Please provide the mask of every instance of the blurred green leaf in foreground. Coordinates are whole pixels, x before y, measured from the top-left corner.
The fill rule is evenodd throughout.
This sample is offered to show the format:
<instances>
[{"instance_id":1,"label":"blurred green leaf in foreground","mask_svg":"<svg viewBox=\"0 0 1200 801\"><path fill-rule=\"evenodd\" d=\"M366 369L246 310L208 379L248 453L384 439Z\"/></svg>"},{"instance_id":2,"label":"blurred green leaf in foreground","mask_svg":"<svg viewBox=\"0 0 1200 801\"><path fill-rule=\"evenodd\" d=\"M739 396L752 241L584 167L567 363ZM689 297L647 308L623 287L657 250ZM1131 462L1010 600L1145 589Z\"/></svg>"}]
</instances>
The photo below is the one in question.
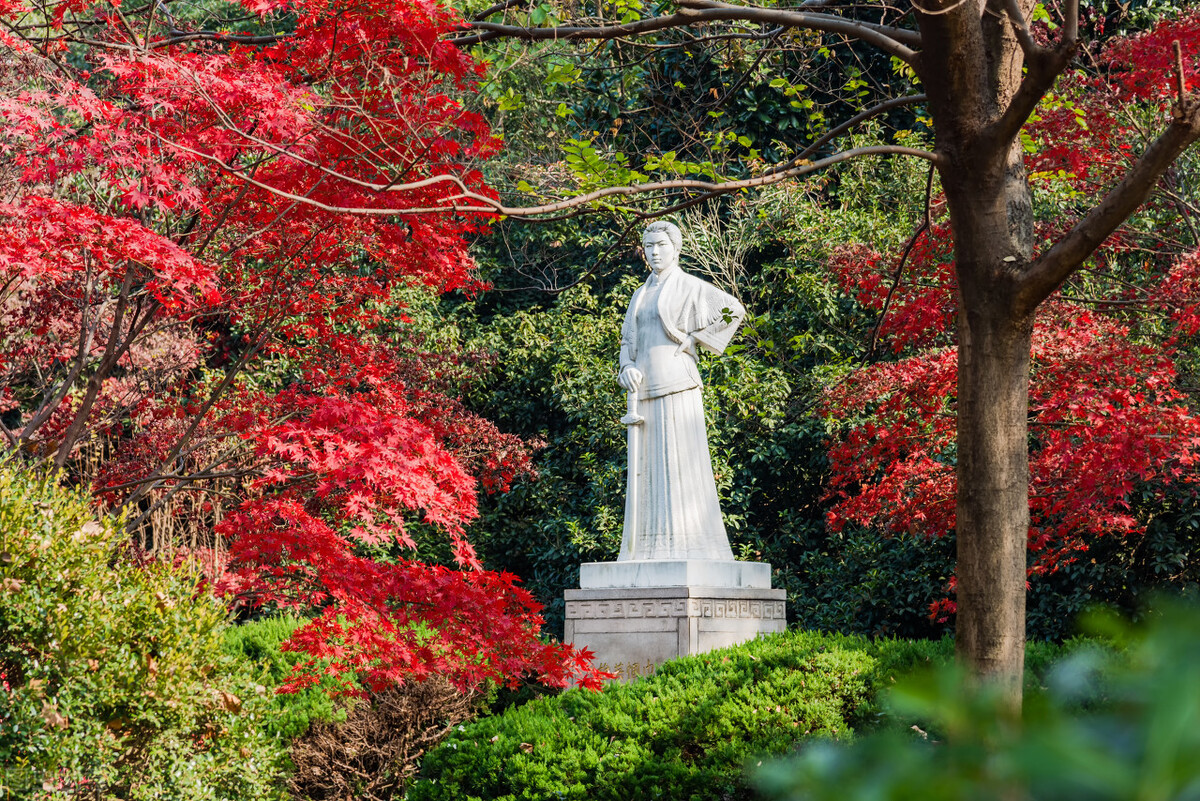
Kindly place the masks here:
<instances>
[{"instance_id":1,"label":"blurred green leaf in foreground","mask_svg":"<svg viewBox=\"0 0 1200 801\"><path fill-rule=\"evenodd\" d=\"M1113 649L1085 648L1071 654L1047 674L1044 686L1027 694L1020 720L1011 719L1000 695L984 687L971 687L958 669L945 668L904 681L890 693L890 715L897 725L848 745L826 742L807 744L797 756L762 767L755 781L767 797L781 801L879 801L920 798L924 801L1043 799L1091 801L1162 801L1200 798L1200 608L1167 603L1136 628L1109 615L1095 614L1083 622L1085 631L1110 638Z\"/></svg>"}]
</instances>

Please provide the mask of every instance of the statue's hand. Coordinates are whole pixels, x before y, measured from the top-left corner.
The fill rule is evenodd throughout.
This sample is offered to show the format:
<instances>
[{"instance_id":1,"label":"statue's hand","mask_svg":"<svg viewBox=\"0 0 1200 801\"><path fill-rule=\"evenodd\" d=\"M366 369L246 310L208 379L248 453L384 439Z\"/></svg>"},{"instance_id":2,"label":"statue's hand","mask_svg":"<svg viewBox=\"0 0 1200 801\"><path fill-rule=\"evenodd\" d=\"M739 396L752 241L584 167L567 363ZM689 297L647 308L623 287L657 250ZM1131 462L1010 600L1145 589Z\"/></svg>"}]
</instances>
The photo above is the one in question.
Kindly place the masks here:
<instances>
[{"instance_id":1,"label":"statue's hand","mask_svg":"<svg viewBox=\"0 0 1200 801\"><path fill-rule=\"evenodd\" d=\"M682 341L677 348L674 355L678 356L682 353L687 353L695 358L696 354L696 341L693 335L688 334Z\"/></svg>"},{"instance_id":2,"label":"statue's hand","mask_svg":"<svg viewBox=\"0 0 1200 801\"><path fill-rule=\"evenodd\" d=\"M636 367L630 366L626 366L620 373L617 380L620 386L627 391L636 391L643 379L643 374Z\"/></svg>"}]
</instances>

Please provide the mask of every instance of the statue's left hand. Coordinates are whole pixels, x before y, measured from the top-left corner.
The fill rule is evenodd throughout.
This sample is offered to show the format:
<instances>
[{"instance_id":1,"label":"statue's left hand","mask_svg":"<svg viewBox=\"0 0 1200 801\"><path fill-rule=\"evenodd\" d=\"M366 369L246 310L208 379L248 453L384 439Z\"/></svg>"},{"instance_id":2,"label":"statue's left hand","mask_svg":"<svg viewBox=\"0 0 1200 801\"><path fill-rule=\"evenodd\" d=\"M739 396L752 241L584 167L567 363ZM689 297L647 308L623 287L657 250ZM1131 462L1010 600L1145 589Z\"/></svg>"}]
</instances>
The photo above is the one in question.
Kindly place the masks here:
<instances>
[{"instance_id":1,"label":"statue's left hand","mask_svg":"<svg viewBox=\"0 0 1200 801\"><path fill-rule=\"evenodd\" d=\"M675 355L678 356L682 353L687 353L696 358L696 339L690 334L688 334L679 345L675 351Z\"/></svg>"}]
</instances>

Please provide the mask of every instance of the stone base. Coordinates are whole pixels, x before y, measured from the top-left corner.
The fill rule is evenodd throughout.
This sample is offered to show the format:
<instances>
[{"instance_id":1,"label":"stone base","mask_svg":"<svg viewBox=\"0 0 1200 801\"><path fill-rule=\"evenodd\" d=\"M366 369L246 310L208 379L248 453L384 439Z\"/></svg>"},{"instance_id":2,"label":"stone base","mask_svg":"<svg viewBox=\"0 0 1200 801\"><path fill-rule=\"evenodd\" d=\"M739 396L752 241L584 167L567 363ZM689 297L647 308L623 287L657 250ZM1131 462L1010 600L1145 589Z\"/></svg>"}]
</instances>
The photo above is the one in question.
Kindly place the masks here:
<instances>
[{"instance_id":1,"label":"stone base","mask_svg":"<svg viewBox=\"0 0 1200 801\"><path fill-rule=\"evenodd\" d=\"M687 560L636 560L582 564L580 568L580 585L581 589L676 587L713 587L770 589L771 567L768 563L753 562L691 559Z\"/></svg>"},{"instance_id":2,"label":"stone base","mask_svg":"<svg viewBox=\"0 0 1200 801\"><path fill-rule=\"evenodd\" d=\"M786 629L785 604L786 591L781 589L686 586L615 588L566 590L565 641L592 650L599 668L619 674L619 680L628 680L653 673L657 666L669 659L742 643L761 634L782 632Z\"/></svg>"}]
</instances>

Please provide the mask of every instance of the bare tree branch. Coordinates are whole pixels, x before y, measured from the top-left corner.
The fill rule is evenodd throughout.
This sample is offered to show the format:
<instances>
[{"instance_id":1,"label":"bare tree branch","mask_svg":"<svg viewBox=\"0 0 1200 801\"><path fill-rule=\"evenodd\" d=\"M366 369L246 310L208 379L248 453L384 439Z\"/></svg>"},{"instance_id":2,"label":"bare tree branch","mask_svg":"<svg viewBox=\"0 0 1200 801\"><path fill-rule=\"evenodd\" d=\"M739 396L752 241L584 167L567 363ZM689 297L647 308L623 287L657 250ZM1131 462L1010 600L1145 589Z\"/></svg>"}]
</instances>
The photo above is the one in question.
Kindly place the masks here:
<instances>
[{"instance_id":1,"label":"bare tree branch","mask_svg":"<svg viewBox=\"0 0 1200 801\"><path fill-rule=\"evenodd\" d=\"M81 304L80 330L76 357L72 366L55 391L49 392L42 404L22 429L21 435L12 442L14 446L28 441L44 423L48 420L78 379L87 363L96 331L100 325L101 309L97 309L93 323L88 324L88 312L93 286L91 274L91 260L85 251L84 255L85 267L84 293Z\"/></svg>"},{"instance_id":2,"label":"bare tree branch","mask_svg":"<svg viewBox=\"0 0 1200 801\"><path fill-rule=\"evenodd\" d=\"M750 66L744 70L740 78L718 98L712 102L699 104L698 108L720 108L731 98L735 96L754 77L759 65L771 54L771 46L764 46L759 52ZM769 38L773 45L784 29L780 26L769 32Z\"/></svg>"},{"instance_id":3,"label":"bare tree branch","mask_svg":"<svg viewBox=\"0 0 1200 801\"><path fill-rule=\"evenodd\" d=\"M108 493L139 486L146 483L155 482L177 481L182 482L191 482L221 478L238 477L244 477L251 471L247 469L241 470L230 470L218 472L201 472L190 474L165 474L157 476L143 478L114 485L102 487L94 491L98 493ZM221 461L227 461L230 456L224 456Z\"/></svg>"},{"instance_id":4,"label":"bare tree branch","mask_svg":"<svg viewBox=\"0 0 1200 801\"><path fill-rule=\"evenodd\" d=\"M564 200L532 207L508 207L497 204L489 209L505 216L529 218L549 214L612 197L626 197L675 190L702 192L707 197L715 197L742 190L766 186L785 180L817 172L838 163L860 157L882 155L905 155L925 159L935 164L941 164L942 158L937 153L900 146L870 146L847 150L817 161L807 162L773 174L735 181L715 182L685 179L638 184L622 187L609 187ZM488 213L488 206L457 206L456 210L464 212Z\"/></svg>"},{"instance_id":5,"label":"bare tree branch","mask_svg":"<svg viewBox=\"0 0 1200 801\"><path fill-rule=\"evenodd\" d=\"M470 17L474 21L482 21L495 14L513 8L517 8L525 6L529 3L529 0L502 0Z\"/></svg>"},{"instance_id":6,"label":"bare tree branch","mask_svg":"<svg viewBox=\"0 0 1200 801\"><path fill-rule=\"evenodd\" d=\"M215 468L228 461L237 455L236 450L226 450L195 474L184 476L160 476L143 479L130 485L141 485L139 489L145 488L147 481L152 481L155 489L164 481L169 479L176 482L169 490L156 500L135 519L126 525L128 531L138 531L144 523L150 519L154 513L167 504L181 491L188 489L198 481L211 478L236 477L248 475L252 469L236 470L214 472ZM119 508L124 508L130 503L127 499Z\"/></svg>"},{"instance_id":7,"label":"bare tree branch","mask_svg":"<svg viewBox=\"0 0 1200 801\"><path fill-rule=\"evenodd\" d=\"M1044 48L1037 45L1029 38L1028 47L1024 39L1030 35L1017 0L1006 0L1006 9L1025 54L1028 70L1020 86L1002 115L988 130L985 136L993 142L1007 142L1016 136L1059 76L1071 62L1078 46L1078 23L1079 7L1078 0L1067 0L1064 12L1065 16L1061 39L1053 48Z\"/></svg>"},{"instance_id":8,"label":"bare tree branch","mask_svg":"<svg viewBox=\"0 0 1200 801\"><path fill-rule=\"evenodd\" d=\"M1062 238L1032 263L1029 269L1019 277L1019 302L1024 309L1030 311L1060 286L1152 193L1157 183L1178 156L1200 137L1200 97L1191 95L1184 106L1176 108L1174 119L1163 133L1156 139L1116 186L1108 192L1102 200Z\"/></svg>"},{"instance_id":9,"label":"bare tree branch","mask_svg":"<svg viewBox=\"0 0 1200 801\"><path fill-rule=\"evenodd\" d=\"M917 31L879 24L848 19L831 14L790 9L769 8L741 6L716 0L676 0L682 9L711 10L723 10L731 15L728 19L758 22L767 21L784 27L823 31L842 35L873 44L911 64L923 43L921 36Z\"/></svg>"},{"instance_id":10,"label":"bare tree branch","mask_svg":"<svg viewBox=\"0 0 1200 801\"><path fill-rule=\"evenodd\" d=\"M927 101L927 95L919 94L884 101L861 112L845 122L832 129L809 145L801 152L784 164L773 167L764 173L769 175L788 169L819 151L822 147L868 119L895 108L921 103Z\"/></svg>"},{"instance_id":11,"label":"bare tree branch","mask_svg":"<svg viewBox=\"0 0 1200 801\"><path fill-rule=\"evenodd\" d=\"M89 378L79 408L60 441L54 460L56 467L64 467L71 451L83 434L87 419L103 385L121 358L129 349L138 335L153 316L158 307L157 300L140 320L136 310L129 324L128 334L122 342L121 331L128 308L134 277L134 271L130 263L120 292L103 355L95 371Z\"/></svg>"},{"instance_id":12,"label":"bare tree branch","mask_svg":"<svg viewBox=\"0 0 1200 801\"><path fill-rule=\"evenodd\" d=\"M1072 48L1076 47L1078 41L1080 8L1079 0L1066 0L1065 5L1063 25L1063 42L1071 42Z\"/></svg>"},{"instance_id":13,"label":"bare tree branch","mask_svg":"<svg viewBox=\"0 0 1200 801\"><path fill-rule=\"evenodd\" d=\"M635 22L616 25L566 26L539 28L482 21L468 22L465 28L472 33L456 33L447 40L460 47L465 47L500 38L512 38L533 41L559 41L563 40L612 39L687 26L697 20L693 17L680 13L659 17L642 19Z\"/></svg>"},{"instance_id":14,"label":"bare tree branch","mask_svg":"<svg viewBox=\"0 0 1200 801\"><path fill-rule=\"evenodd\" d=\"M278 196L291 199L310 206L337 213L347 213L371 216L390 216L409 213L427 213L431 211L452 211L450 207L417 210L403 209L382 209L330 206L300 195L293 194L254 179L246 170L242 170L217 157L159 137L163 144L212 163L240 180ZM372 184L328 170L302 157L282 151L290 158L370 190L378 192L392 191L400 192L432 186L442 183L450 183L466 194L469 190L459 177L452 175L441 175L402 184Z\"/></svg>"},{"instance_id":15,"label":"bare tree branch","mask_svg":"<svg viewBox=\"0 0 1200 801\"><path fill-rule=\"evenodd\" d=\"M253 45L272 44L293 38L293 34L256 35L228 34L215 31L181 31L171 30L168 38L155 41L149 45L153 49L157 49L194 41L205 41L226 44Z\"/></svg>"},{"instance_id":16,"label":"bare tree branch","mask_svg":"<svg viewBox=\"0 0 1200 801\"><path fill-rule=\"evenodd\" d=\"M660 44L641 41L635 38L620 38L612 40L655 53L670 50L687 49L706 42L724 42L741 40L758 41L774 38L786 29L780 26L769 30L756 33L746 32L732 32L693 37L680 41ZM591 71L610 70L614 68L606 66L583 68ZM644 62L651 55L647 55L632 63L636 64Z\"/></svg>"},{"instance_id":17,"label":"bare tree branch","mask_svg":"<svg viewBox=\"0 0 1200 801\"><path fill-rule=\"evenodd\" d=\"M526 40L567 40L612 39L720 21L736 21L828 32L867 42L910 64L914 62L921 42L917 32L852 20L826 13L732 5L714 0L679 0L680 11L673 14L614 25L574 25L540 28L485 22L469 22L466 27L475 33L454 35L448 40L460 46L467 46L498 38L514 38Z\"/></svg>"},{"instance_id":18,"label":"bare tree branch","mask_svg":"<svg viewBox=\"0 0 1200 801\"><path fill-rule=\"evenodd\" d=\"M821 160L796 166L782 172L737 181L717 182L683 179L605 188L551 203L528 207L507 206L495 199L470 191L457 176L442 175L409 184L426 186L441 182L450 182L460 188L460 194L449 197L442 206L403 208L348 206L331 205L257 181L240 170L215 156L191 149L177 143L170 143L174 147L206 160L239 179L280 197L331 213L365 216L394 216L447 213L489 214L525 218L541 217L613 197L624 197L676 190L704 192L714 196L767 185L791 178L809 174L852 158L876 155L906 155L925 159L940 166L944 159L937 153L901 146L871 146L844 151Z\"/></svg>"},{"instance_id":19,"label":"bare tree branch","mask_svg":"<svg viewBox=\"0 0 1200 801\"><path fill-rule=\"evenodd\" d=\"M190 422L187 428L174 444L159 464L121 504L121 508L131 506L162 483L163 478L169 466L173 466L183 450L192 440L208 413L226 392L248 362L266 343L266 337L260 334L253 346L241 354L238 361L228 370L223 378L212 390ZM149 514L148 512L138 519L138 523Z\"/></svg>"},{"instance_id":20,"label":"bare tree branch","mask_svg":"<svg viewBox=\"0 0 1200 801\"><path fill-rule=\"evenodd\" d=\"M932 214L932 193L935 175L935 166L930 165L926 182L923 220L906 243L894 274L892 283L886 296L874 329L869 346L862 360L864 364L869 362L875 355L884 323L902 279L908 259L918 241L931 228Z\"/></svg>"},{"instance_id":21,"label":"bare tree branch","mask_svg":"<svg viewBox=\"0 0 1200 801\"><path fill-rule=\"evenodd\" d=\"M1004 0L1004 9L1006 13L1026 59L1035 59L1045 50L1039 45L1034 40L1027 21L1020 6L1019 0Z\"/></svg>"}]
</instances>

